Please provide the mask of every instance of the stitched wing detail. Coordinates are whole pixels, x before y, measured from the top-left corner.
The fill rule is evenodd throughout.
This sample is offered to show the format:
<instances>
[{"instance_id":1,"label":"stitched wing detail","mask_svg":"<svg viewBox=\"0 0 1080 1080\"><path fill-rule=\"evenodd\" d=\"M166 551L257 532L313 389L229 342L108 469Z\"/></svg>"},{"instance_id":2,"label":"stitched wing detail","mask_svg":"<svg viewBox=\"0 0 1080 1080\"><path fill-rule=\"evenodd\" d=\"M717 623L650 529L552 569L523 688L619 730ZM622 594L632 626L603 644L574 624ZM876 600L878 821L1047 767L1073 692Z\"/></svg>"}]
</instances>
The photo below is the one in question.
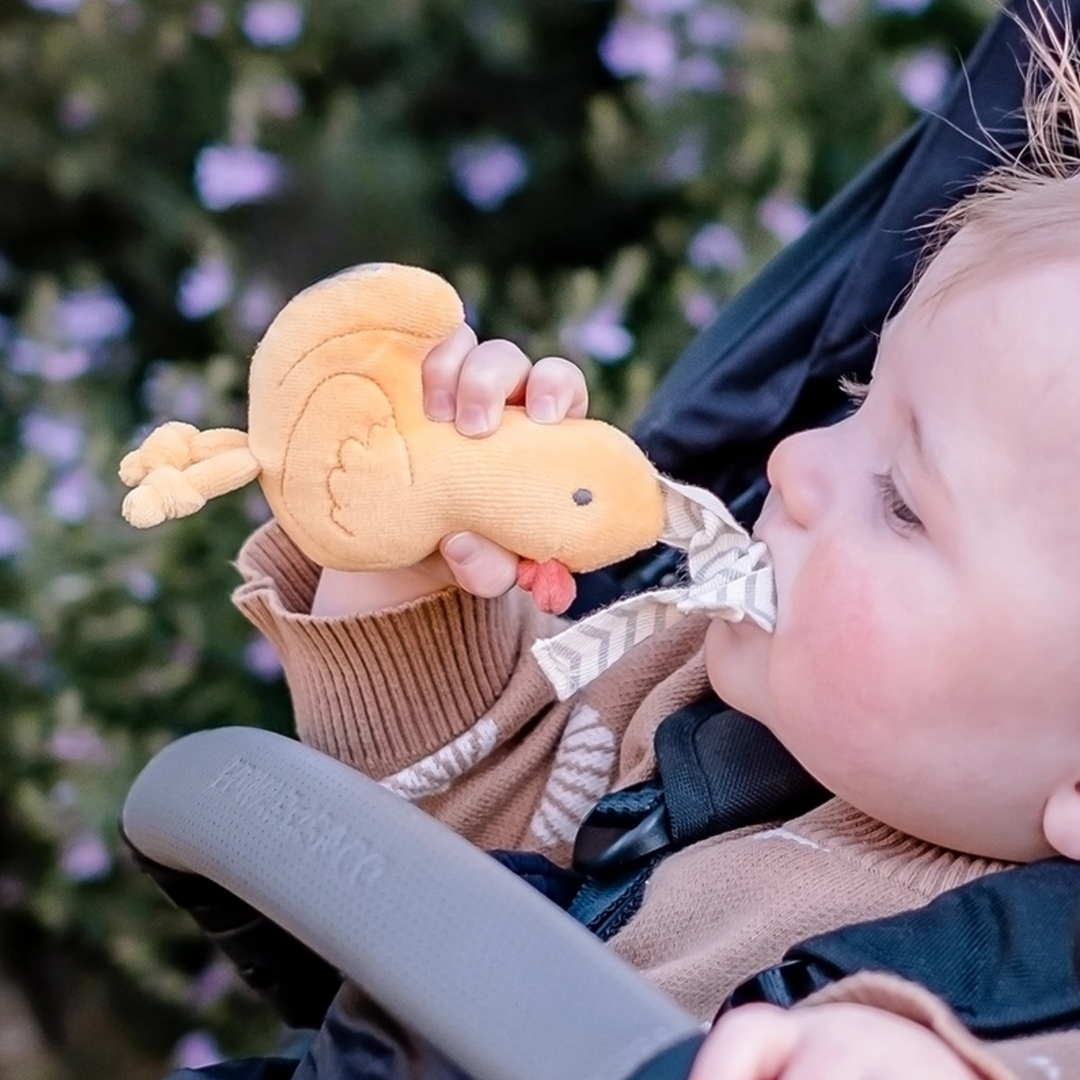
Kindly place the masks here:
<instances>
[{"instance_id":1,"label":"stitched wing detail","mask_svg":"<svg viewBox=\"0 0 1080 1080\"><path fill-rule=\"evenodd\" d=\"M292 518L316 533L328 519L348 536L361 534L373 504L404 492L412 485L413 476L408 447L399 429L393 403L375 380L348 372L328 378L315 389L299 412L287 445L282 474L282 494Z\"/></svg>"}]
</instances>

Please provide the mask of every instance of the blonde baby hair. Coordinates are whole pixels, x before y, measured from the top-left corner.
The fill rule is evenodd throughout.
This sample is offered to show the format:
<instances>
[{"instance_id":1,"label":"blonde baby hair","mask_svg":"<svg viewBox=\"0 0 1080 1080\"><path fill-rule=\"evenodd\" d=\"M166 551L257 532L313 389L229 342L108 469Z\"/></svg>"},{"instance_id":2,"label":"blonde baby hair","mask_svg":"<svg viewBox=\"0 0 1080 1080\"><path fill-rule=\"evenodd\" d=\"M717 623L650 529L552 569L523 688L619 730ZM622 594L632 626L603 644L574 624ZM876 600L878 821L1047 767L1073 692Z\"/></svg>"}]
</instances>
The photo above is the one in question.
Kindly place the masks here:
<instances>
[{"instance_id":1,"label":"blonde baby hair","mask_svg":"<svg viewBox=\"0 0 1080 1080\"><path fill-rule=\"evenodd\" d=\"M927 241L916 279L943 246L962 231L974 241L969 265L950 277L941 288L943 292L983 269L992 271L994 254L1007 250L1010 266L1050 257L1074 257L1080 254L1080 61L1075 34L1066 14L1060 18L1036 0L1030 0L1028 20L1012 12L1032 53L1026 67L1022 113L1028 139L1018 152L1009 152L984 127L983 135L999 162L978 180L973 190L934 219L925 231Z\"/></svg>"}]
</instances>

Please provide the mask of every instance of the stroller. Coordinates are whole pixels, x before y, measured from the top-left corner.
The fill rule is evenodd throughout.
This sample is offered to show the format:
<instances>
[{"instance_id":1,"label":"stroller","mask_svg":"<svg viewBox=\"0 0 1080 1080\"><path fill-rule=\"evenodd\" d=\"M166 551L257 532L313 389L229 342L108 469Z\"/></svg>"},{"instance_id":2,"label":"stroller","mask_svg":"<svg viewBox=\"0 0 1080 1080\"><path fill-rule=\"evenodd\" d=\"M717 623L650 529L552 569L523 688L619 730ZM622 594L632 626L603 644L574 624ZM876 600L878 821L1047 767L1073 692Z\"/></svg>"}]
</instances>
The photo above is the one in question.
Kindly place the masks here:
<instances>
[{"instance_id":1,"label":"stroller","mask_svg":"<svg viewBox=\"0 0 1080 1080\"><path fill-rule=\"evenodd\" d=\"M349 1048L375 1047L370 1077L420 1076L427 1080L534 1080L554 1076L601 1080L684 1078L703 1035L694 1020L633 972L538 892L437 823L349 768L287 739L254 730L225 729L187 737L161 753L137 780L124 810L124 834L151 876L221 944L247 980L294 1026L318 1028L344 974L370 997L365 1025L351 1027L332 1011L319 1038L343 1050L341 1070L320 1068L318 1080L349 1080ZM771 263L688 348L661 385L632 433L661 471L714 490L743 521L754 519L767 490L763 465L774 443L793 431L832 422L845 414L839 377L868 375L887 310L911 278L920 245L912 230L961 195L992 162L985 133L1009 150L1022 147L1023 42L1017 25L1004 13L989 28L940 114L919 121L828 206L804 235ZM979 942L959 971L901 970L940 993L974 1032L991 1039L1080 1027L1080 997L1072 948L1080 866L1055 858L975 882L944 897L950 922L936 921L942 907L885 920L884 933L924 935L920 952L934 958L933 932ZM581 579L575 615L661 581L678 566L675 552L654 551ZM809 942L792 961L836 979L861 966L893 967L840 933ZM294 1061L263 1059L181 1074L195 1080L280 1080L315 1077ZM752 981L739 998L789 1002L814 989L772 968ZM1080 0L1059 0L1075 23L1080 22Z\"/></svg>"}]
</instances>

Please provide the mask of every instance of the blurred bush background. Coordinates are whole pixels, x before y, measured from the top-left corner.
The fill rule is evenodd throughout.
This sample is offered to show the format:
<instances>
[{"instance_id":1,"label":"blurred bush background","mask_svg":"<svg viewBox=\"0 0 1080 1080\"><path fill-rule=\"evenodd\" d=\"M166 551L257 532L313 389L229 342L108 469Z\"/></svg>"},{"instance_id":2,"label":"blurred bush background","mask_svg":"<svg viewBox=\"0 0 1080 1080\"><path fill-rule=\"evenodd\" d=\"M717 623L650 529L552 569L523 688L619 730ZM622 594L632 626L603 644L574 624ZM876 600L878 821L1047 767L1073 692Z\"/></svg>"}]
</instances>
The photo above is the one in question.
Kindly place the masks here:
<instances>
[{"instance_id":1,"label":"blurred bush background","mask_svg":"<svg viewBox=\"0 0 1080 1080\"><path fill-rule=\"evenodd\" d=\"M0 0L0 1023L0 1076L32 1080L152 1080L177 1063L272 1050L278 1035L271 1020L131 865L116 837L117 808L142 761L177 734L230 722L289 730L289 707L274 656L230 607L231 556L266 510L251 492L221 499L192 520L138 534L119 519L118 459L151 424L167 418L243 426L246 358L276 310L293 292L322 275L365 260L410 261L442 272L461 290L480 335L513 337L533 356L560 351L585 364L599 414L626 424L695 331L877 151L934 102L992 12L981 0L307 0Z\"/></svg>"}]
</instances>

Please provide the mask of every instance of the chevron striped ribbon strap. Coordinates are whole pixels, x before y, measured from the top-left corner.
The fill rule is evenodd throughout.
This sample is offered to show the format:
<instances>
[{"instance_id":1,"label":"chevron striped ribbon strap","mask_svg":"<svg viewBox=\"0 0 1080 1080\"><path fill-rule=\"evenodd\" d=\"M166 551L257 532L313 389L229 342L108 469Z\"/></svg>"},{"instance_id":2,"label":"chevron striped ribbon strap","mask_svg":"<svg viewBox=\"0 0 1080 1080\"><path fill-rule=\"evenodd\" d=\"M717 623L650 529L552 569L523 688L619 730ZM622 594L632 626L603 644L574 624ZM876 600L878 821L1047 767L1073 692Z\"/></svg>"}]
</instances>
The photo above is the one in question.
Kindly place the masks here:
<instances>
[{"instance_id":1,"label":"chevron striped ribbon strap","mask_svg":"<svg viewBox=\"0 0 1080 1080\"><path fill-rule=\"evenodd\" d=\"M531 650L562 701L602 673L635 645L691 614L701 612L736 623L747 618L770 633L776 621L775 585L770 556L763 542L753 541L718 498L702 489L660 477L665 490L665 525L659 540L687 552L687 582L643 593L618 602L575 624L554 637L535 642Z\"/></svg>"}]
</instances>

